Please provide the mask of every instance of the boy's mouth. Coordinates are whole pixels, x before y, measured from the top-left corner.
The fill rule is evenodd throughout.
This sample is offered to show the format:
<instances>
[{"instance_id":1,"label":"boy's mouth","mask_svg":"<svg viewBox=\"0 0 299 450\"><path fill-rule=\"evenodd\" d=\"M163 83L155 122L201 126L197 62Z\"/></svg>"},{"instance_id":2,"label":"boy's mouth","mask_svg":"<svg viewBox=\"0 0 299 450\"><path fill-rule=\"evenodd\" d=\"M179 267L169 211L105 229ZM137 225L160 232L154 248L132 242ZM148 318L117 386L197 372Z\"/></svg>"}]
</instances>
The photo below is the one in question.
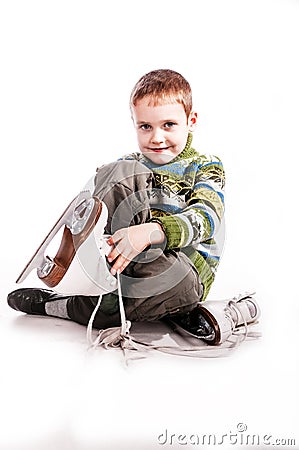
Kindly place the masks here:
<instances>
[{"instance_id":1,"label":"boy's mouth","mask_svg":"<svg viewBox=\"0 0 299 450\"><path fill-rule=\"evenodd\" d=\"M157 153L160 153L169 149L169 147L165 147L163 148L149 148L149 150Z\"/></svg>"}]
</instances>

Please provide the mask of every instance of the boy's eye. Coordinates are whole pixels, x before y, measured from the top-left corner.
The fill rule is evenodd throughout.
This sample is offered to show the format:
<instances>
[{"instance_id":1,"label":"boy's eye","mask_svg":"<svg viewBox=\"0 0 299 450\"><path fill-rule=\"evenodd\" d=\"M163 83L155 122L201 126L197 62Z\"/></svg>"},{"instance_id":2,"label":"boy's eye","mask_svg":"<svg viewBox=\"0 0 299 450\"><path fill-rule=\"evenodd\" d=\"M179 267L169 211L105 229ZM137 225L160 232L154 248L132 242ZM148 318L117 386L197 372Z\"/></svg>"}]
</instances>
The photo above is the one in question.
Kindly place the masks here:
<instances>
[{"instance_id":1,"label":"boy's eye","mask_svg":"<svg viewBox=\"0 0 299 450\"><path fill-rule=\"evenodd\" d=\"M140 124L140 129L144 130L148 130L152 128L151 127L149 124L142 124L141 126Z\"/></svg>"},{"instance_id":2,"label":"boy's eye","mask_svg":"<svg viewBox=\"0 0 299 450\"><path fill-rule=\"evenodd\" d=\"M165 128L170 128L174 126L176 124L173 122L166 122L164 125Z\"/></svg>"}]
</instances>

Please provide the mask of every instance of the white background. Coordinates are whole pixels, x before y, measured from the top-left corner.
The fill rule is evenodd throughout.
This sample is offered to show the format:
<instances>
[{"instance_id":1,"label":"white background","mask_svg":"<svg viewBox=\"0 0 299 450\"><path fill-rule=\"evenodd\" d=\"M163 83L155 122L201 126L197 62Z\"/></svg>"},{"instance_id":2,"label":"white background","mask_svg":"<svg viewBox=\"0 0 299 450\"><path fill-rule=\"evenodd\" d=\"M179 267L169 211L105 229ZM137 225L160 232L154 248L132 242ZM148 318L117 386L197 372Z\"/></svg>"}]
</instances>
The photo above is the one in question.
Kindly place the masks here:
<instances>
[{"instance_id":1,"label":"white background","mask_svg":"<svg viewBox=\"0 0 299 450\"><path fill-rule=\"evenodd\" d=\"M0 407L0 450L178 448L183 445L159 445L156 437L166 429L173 433L234 433L238 423L247 423L247 433L271 434L278 438L296 438L299 449L298 421L295 412L298 408L298 280L297 185L299 94L298 82L299 0L198 0L163 2L159 1L25 1L3 0L0 4L0 38L1 200ZM201 360L156 355L135 363L125 370L119 352L101 352L87 358L84 327L56 319L29 318L6 307L6 294L17 287L14 282L21 269L66 205L94 173L97 167L137 148L128 106L129 94L135 82L146 72L158 68L170 68L181 72L193 87L194 105L199 115L199 126L194 137L194 145L200 152L217 154L223 159L227 176L227 234L225 251L210 298L224 298L252 288L256 289L262 311L261 330L264 336L259 342L247 342L228 358ZM31 285L35 278L31 277L24 286ZM238 447L227 444L226 449Z\"/></svg>"}]
</instances>

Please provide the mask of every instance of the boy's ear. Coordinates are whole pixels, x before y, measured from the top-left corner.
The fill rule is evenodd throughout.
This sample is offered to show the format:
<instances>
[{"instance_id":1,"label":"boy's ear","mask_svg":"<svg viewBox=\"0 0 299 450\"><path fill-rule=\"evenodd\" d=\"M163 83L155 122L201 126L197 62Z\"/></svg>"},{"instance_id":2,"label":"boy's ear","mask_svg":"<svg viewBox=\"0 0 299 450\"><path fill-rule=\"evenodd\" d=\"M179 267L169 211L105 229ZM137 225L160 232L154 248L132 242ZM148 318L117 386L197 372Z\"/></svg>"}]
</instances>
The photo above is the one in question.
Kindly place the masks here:
<instances>
[{"instance_id":1,"label":"boy's ear","mask_svg":"<svg viewBox=\"0 0 299 450\"><path fill-rule=\"evenodd\" d=\"M188 121L189 131L194 131L196 127L198 119L198 116L196 112L192 111L189 116Z\"/></svg>"}]
</instances>

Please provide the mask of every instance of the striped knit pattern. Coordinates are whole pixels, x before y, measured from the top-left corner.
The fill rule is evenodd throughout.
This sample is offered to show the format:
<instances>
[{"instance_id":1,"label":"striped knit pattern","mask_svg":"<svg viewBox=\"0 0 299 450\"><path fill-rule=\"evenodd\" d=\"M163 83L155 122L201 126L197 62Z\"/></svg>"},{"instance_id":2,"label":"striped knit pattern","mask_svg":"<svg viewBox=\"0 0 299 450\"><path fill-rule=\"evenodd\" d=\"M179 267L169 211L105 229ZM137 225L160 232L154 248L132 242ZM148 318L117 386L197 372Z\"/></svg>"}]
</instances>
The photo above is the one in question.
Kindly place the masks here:
<instances>
[{"instance_id":1,"label":"striped knit pattern","mask_svg":"<svg viewBox=\"0 0 299 450\"><path fill-rule=\"evenodd\" d=\"M206 298L213 282L224 244L224 194L225 176L222 163L218 157L209 155L200 155L191 147L192 135L190 132L185 148L178 156L168 163L163 165L155 164L140 153L132 153L120 159L136 159L154 172L155 185L150 193L150 200L152 215L152 221L158 221L162 226L166 236L168 249L181 249L191 260L197 269L204 287L204 295L202 301Z\"/></svg>"}]
</instances>

